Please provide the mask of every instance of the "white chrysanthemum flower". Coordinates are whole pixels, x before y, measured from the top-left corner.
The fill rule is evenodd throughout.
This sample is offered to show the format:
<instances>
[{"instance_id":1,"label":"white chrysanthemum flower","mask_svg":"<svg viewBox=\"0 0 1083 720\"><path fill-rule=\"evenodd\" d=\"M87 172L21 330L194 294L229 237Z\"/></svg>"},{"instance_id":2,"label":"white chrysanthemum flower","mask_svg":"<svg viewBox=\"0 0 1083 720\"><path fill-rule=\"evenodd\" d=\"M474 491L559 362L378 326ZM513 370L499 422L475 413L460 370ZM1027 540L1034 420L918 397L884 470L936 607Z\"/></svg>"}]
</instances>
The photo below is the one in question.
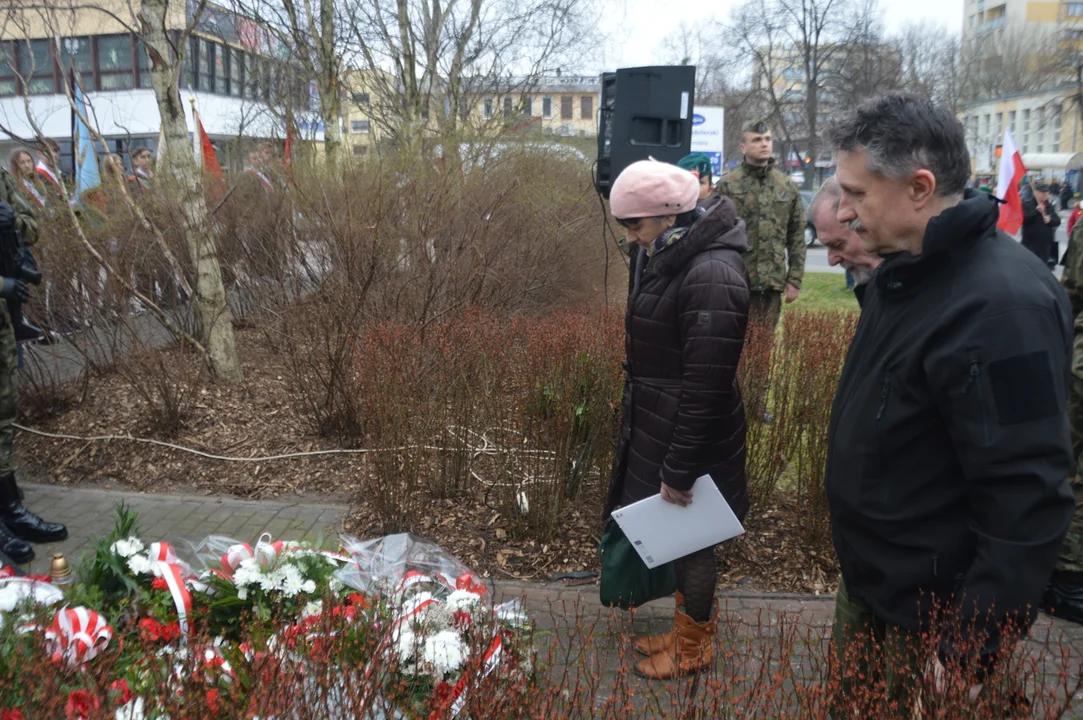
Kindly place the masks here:
<instances>
[{"instance_id":1,"label":"white chrysanthemum flower","mask_svg":"<svg viewBox=\"0 0 1083 720\"><path fill-rule=\"evenodd\" d=\"M238 599L243 601L247 600L248 594L248 589L245 587L240 587L237 591L237 595Z\"/></svg>"},{"instance_id":2,"label":"white chrysanthemum flower","mask_svg":"<svg viewBox=\"0 0 1083 720\"><path fill-rule=\"evenodd\" d=\"M397 629L395 638L397 654L401 662L406 663L413 662L416 657L418 640L412 629L405 622Z\"/></svg>"},{"instance_id":3,"label":"white chrysanthemum flower","mask_svg":"<svg viewBox=\"0 0 1083 720\"><path fill-rule=\"evenodd\" d=\"M305 593L310 594L315 593L316 589L316 585L313 580L309 579L304 581L301 586L301 591Z\"/></svg>"},{"instance_id":4,"label":"white chrysanthemum flower","mask_svg":"<svg viewBox=\"0 0 1083 720\"><path fill-rule=\"evenodd\" d=\"M328 582L328 587L330 591L335 593L340 592L344 588L344 584L342 582L337 576L332 576Z\"/></svg>"},{"instance_id":5,"label":"white chrysanthemum flower","mask_svg":"<svg viewBox=\"0 0 1083 720\"><path fill-rule=\"evenodd\" d=\"M150 561L145 557L141 555L134 555L128 559L128 566L132 573L137 574L152 574L152 567Z\"/></svg>"},{"instance_id":6,"label":"white chrysanthemum flower","mask_svg":"<svg viewBox=\"0 0 1083 720\"><path fill-rule=\"evenodd\" d=\"M286 574L282 581L281 590L286 597L294 597L302 591L303 583L299 574Z\"/></svg>"},{"instance_id":7,"label":"white chrysanthemum flower","mask_svg":"<svg viewBox=\"0 0 1083 720\"><path fill-rule=\"evenodd\" d=\"M456 590L450 594L444 604L446 608L450 613L463 612L471 612L475 611L481 607L481 597L474 593L464 590Z\"/></svg>"},{"instance_id":8,"label":"white chrysanthemum flower","mask_svg":"<svg viewBox=\"0 0 1083 720\"><path fill-rule=\"evenodd\" d=\"M128 558L140 553L144 550L144 545L139 539L133 536L126 539L117 540L110 548L111 552L122 558Z\"/></svg>"},{"instance_id":9,"label":"white chrysanthemum flower","mask_svg":"<svg viewBox=\"0 0 1083 720\"><path fill-rule=\"evenodd\" d=\"M323 602L318 600L306 604L302 612L302 616L303 618L319 616L322 612Z\"/></svg>"},{"instance_id":10,"label":"white chrysanthemum flower","mask_svg":"<svg viewBox=\"0 0 1083 720\"><path fill-rule=\"evenodd\" d=\"M115 714L114 720L146 720L146 716L144 708L144 700L141 696L133 699L118 709Z\"/></svg>"},{"instance_id":11,"label":"white chrysanthemum flower","mask_svg":"<svg viewBox=\"0 0 1083 720\"><path fill-rule=\"evenodd\" d=\"M452 630L444 630L428 638L425 642L421 652L421 660L424 665L431 670L432 676L436 679L442 679L451 673L458 671L465 659L465 649L458 633Z\"/></svg>"}]
</instances>

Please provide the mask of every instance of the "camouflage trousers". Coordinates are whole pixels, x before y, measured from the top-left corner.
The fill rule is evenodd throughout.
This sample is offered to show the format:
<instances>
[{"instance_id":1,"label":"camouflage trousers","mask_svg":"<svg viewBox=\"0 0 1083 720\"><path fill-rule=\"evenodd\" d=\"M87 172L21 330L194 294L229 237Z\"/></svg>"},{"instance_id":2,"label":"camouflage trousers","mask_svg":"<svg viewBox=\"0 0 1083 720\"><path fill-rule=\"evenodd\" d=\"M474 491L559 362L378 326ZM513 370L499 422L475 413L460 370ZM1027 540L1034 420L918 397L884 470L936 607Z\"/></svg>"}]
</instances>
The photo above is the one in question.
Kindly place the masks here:
<instances>
[{"instance_id":1,"label":"camouflage trousers","mask_svg":"<svg viewBox=\"0 0 1083 720\"><path fill-rule=\"evenodd\" d=\"M14 471L13 462L13 446L14 424L16 420L18 389L17 362L17 348L12 325L8 314L6 302L0 302L1 311L0 316L0 477L10 474Z\"/></svg>"},{"instance_id":2,"label":"camouflage trousers","mask_svg":"<svg viewBox=\"0 0 1083 720\"><path fill-rule=\"evenodd\" d=\"M754 291L749 292L749 323L758 322L773 328L777 328L781 314L782 296L781 292L772 290Z\"/></svg>"},{"instance_id":3,"label":"camouflage trousers","mask_svg":"<svg viewBox=\"0 0 1083 720\"><path fill-rule=\"evenodd\" d=\"M1056 565L1057 571L1074 572L1083 572L1083 378L1076 374L1075 367L1083 361L1083 337L1077 336L1073 362L1073 372L1070 379L1067 408L1069 424L1071 435L1073 456L1076 460L1075 472L1069 479L1075 498L1075 510Z\"/></svg>"},{"instance_id":4,"label":"camouflage trousers","mask_svg":"<svg viewBox=\"0 0 1083 720\"><path fill-rule=\"evenodd\" d=\"M921 669L921 660L915 651L920 645L920 637L917 632L896 626L877 617L873 608L861 599L849 595L844 582L840 582L837 594L832 640L832 656L839 679L832 705L832 717L839 719L859 716L868 717L910 719L915 698L915 690Z\"/></svg>"}]
</instances>

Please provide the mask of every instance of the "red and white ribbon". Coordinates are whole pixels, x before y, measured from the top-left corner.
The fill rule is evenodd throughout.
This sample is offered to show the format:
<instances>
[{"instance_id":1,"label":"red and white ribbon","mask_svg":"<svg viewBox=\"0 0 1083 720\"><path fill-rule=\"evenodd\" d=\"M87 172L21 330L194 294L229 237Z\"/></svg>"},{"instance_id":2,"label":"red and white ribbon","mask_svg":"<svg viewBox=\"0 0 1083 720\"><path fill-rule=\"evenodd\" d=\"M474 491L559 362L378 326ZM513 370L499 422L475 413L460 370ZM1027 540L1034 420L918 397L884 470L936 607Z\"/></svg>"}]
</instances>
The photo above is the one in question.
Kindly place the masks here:
<instances>
[{"instance_id":1,"label":"red and white ribbon","mask_svg":"<svg viewBox=\"0 0 1083 720\"><path fill-rule=\"evenodd\" d=\"M179 560L174 550L167 542L155 542L150 545L148 556L155 574L163 578L167 584L177 612L179 625L185 639L189 633L188 617L192 611L192 596L185 584L186 578L191 575Z\"/></svg>"},{"instance_id":2,"label":"red and white ribbon","mask_svg":"<svg viewBox=\"0 0 1083 720\"><path fill-rule=\"evenodd\" d=\"M283 541L272 541L270 534L264 533L258 540L254 553L255 558L260 566L262 570L271 570L277 563L278 557L283 551L285 547Z\"/></svg>"},{"instance_id":3,"label":"red and white ribbon","mask_svg":"<svg viewBox=\"0 0 1083 720\"><path fill-rule=\"evenodd\" d=\"M232 545L221 558L222 570L216 569L212 571L217 575L228 580L232 580L234 572L238 569L242 561L254 558L253 551L248 543Z\"/></svg>"},{"instance_id":4,"label":"red and white ribbon","mask_svg":"<svg viewBox=\"0 0 1083 720\"><path fill-rule=\"evenodd\" d=\"M45 638L54 646L53 659L57 662L64 658L71 664L88 662L93 659L106 648L113 635L113 630L97 612L84 607L62 609L45 632Z\"/></svg>"},{"instance_id":5,"label":"red and white ribbon","mask_svg":"<svg viewBox=\"0 0 1083 720\"><path fill-rule=\"evenodd\" d=\"M498 633L486 651L482 661L482 671L477 680L479 681L489 675L499 663L502 655L503 647L502 633ZM469 673L464 673L452 691L451 697L453 701L450 710L450 717L455 718L464 708L466 701L466 692L469 680Z\"/></svg>"}]
</instances>

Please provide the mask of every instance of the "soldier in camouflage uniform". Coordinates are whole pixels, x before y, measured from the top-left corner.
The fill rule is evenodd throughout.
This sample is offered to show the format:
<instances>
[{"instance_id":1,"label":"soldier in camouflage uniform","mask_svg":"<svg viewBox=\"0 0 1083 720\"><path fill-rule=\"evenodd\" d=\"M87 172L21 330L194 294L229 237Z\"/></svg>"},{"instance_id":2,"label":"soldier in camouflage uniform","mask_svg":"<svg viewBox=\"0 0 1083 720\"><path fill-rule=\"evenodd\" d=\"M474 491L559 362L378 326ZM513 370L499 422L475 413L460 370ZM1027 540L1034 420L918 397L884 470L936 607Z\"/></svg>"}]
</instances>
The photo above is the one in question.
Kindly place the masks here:
<instances>
[{"instance_id":1,"label":"soldier in camouflage uniform","mask_svg":"<svg viewBox=\"0 0 1083 720\"><path fill-rule=\"evenodd\" d=\"M1077 465L1075 474L1069 479L1076 499L1075 511L1052 577L1042 601L1043 608L1057 616L1083 624L1083 223L1078 223L1073 229L1066 254L1062 283L1070 299L1074 321L1074 341L1067 409L1073 452Z\"/></svg>"},{"instance_id":2,"label":"soldier in camouflage uniform","mask_svg":"<svg viewBox=\"0 0 1083 720\"><path fill-rule=\"evenodd\" d=\"M29 288L20 277L0 277L0 329L0 553L19 563L28 563L36 556L29 542L59 542L69 535L65 526L46 522L26 508L22 502L22 494L15 479L12 447L18 395L17 350L12 324L8 311L8 302L24 302L29 299ZM18 192L11 176L5 172L0 173L0 243L12 242L14 233L24 233L36 241L37 228L32 209L26 199Z\"/></svg>"},{"instance_id":3,"label":"soldier in camouflage uniform","mask_svg":"<svg viewBox=\"0 0 1083 720\"><path fill-rule=\"evenodd\" d=\"M745 219L749 248L742 255L750 277L750 317L757 316L774 327L779 321L783 293L788 304L798 298L807 253L804 242L805 212L796 184L776 168L770 130L762 120L752 120L742 127L743 136L740 147L744 160L739 168L723 175L718 185L718 193L731 197L736 204L738 217Z\"/></svg>"}]
</instances>

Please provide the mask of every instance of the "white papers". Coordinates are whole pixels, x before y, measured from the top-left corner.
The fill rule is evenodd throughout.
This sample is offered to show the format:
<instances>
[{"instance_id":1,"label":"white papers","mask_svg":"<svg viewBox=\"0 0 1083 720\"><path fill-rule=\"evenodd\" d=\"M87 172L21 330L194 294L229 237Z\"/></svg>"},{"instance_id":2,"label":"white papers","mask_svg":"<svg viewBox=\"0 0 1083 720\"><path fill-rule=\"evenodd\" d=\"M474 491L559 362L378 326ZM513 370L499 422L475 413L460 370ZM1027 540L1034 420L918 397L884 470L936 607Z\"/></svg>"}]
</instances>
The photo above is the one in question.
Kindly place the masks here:
<instances>
[{"instance_id":1,"label":"white papers","mask_svg":"<svg viewBox=\"0 0 1083 720\"><path fill-rule=\"evenodd\" d=\"M687 508L666 502L659 494L613 511L612 515L647 567L653 568L745 533L743 527L711 478L703 475L692 487L693 501Z\"/></svg>"}]
</instances>

